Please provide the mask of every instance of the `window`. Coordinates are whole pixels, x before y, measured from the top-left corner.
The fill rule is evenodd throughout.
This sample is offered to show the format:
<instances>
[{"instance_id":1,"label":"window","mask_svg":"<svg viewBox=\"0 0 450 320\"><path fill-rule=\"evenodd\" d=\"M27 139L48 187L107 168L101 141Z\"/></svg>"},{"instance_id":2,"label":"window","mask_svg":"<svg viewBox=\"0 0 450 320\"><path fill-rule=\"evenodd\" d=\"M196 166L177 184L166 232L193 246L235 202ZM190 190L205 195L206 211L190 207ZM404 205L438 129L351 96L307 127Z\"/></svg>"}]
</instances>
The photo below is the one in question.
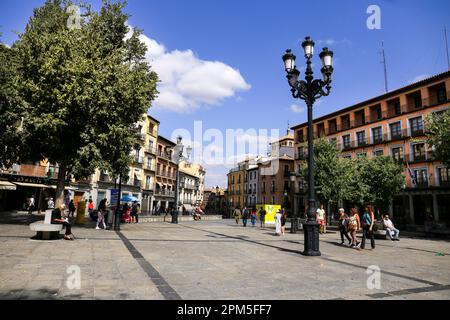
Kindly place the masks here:
<instances>
[{"instance_id":1,"label":"window","mask_svg":"<svg viewBox=\"0 0 450 320\"><path fill-rule=\"evenodd\" d=\"M366 145L365 131L360 131L362 132L357 132L357 136L358 146Z\"/></svg>"},{"instance_id":2,"label":"window","mask_svg":"<svg viewBox=\"0 0 450 320\"><path fill-rule=\"evenodd\" d=\"M272 193L275 192L275 181L272 180L271 183L271 191Z\"/></svg>"},{"instance_id":3,"label":"window","mask_svg":"<svg viewBox=\"0 0 450 320\"><path fill-rule=\"evenodd\" d=\"M412 136L423 134L423 124L422 117L418 117L416 118L410 119L411 135L414 135Z\"/></svg>"},{"instance_id":4,"label":"window","mask_svg":"<svg viewBox=\"0 0 450 320\"><path fill-rule=\"evenodd\" d=\"M445 103L447 100L446 94L445 87L440 87L437 92L437 102L440 103Z\"/></svg>"},{"instance_id":5,"label":"window","mask_svg":"<svg viewBox=\"0 0 450 320\"><path fill-rule=\"evenodd\" d=\"M413 147L413 160L416 161L424 161L426 160L425 149L425 144L423 143L419 143L421 144L414 144Z\"/></svg>"},{"instance_id":6,"label":"window","mask_svg":"<svg viewBox=\"0 0 450 320\"><path fill-rule=\"evenodd\" d=\"M398 100L393 103L395 115L399 115L401 114L401 110L400 101Z\"/></svg>"},{"instance_id":7,"label":"window","mask_svg":"<svg viewBox=\"0 0 450 320\"><path fill-rule=\"evenodd\" d=\"M414 172L416 180L418 186L428 186L428 179L427 170L425 169L415 169Z\"/></svg>"},{"instance_id":8,"label":"window","mask_svg":"<svg viewBox=\"0 0 450 320\"><path fill-rule=\"evenodd\" d=\"M262 192L265 193L266 191L266 182L263 182L262 185Z\"/></svg>"},{"instance_id":9,"label":"window","mask_svg":"<svg viewBox=\"0 0 450 320\"><path fill-rule=\"evenodd\" d=\"M342 137L343 141L343 144L344 148L350 148L351 146L350 139L350 135L346 135Z\"/></svg>"},{"instance_id":10,"label":"window","mask_svg":"<svg viewBox=\"0 0 450 320\"><path fill-rule=\"evenodd\" d=\"M382 127L372 128L373 143L381 143L383 141L382 132Z\"/></svg>"},{"instance_id":11,"label":"window","mask_svg":"<svg viewBox=\"0 0 450 320\"><path fill-rule=\"evenodd\" d=\"M422 101L421 96L422 95L418 94L416 95L415 95L413 99L414 101L414 107L417 108L421 108L422 106Z\"/></svg>"},{"instance_id":12,"label":"window","mask_svg":"<svg viewBox=\"0 0 450 320\"><path fill-rule=\"evenodd\" d=\"M288 191L289 193L290 190L289 181L284 181L284 191Z\"/></svg>"},{"instance_id":13,"label":"window","mask_svg":"<svg viewBox=\"0 0 450 320\"><path fill-rule=\"evenodd\" d=\"M381 149L379 150L377 150L373 152L373 154L376 158L378 156L382 156L384 155L384 151Z\"/></svg>"},{"instance_id":14,"label":"window","mask_svg":"<svg viewBox=\"0 0 450 320\"><path fill-rule=\"evenodd\" d=\"M450 184L450 179L449 181L450 173L450 168L438 168L438 173L439 185L442 186L449 186Z\"/></svg>"},{"instance_id":15,"label":"window","mask_svg":"<svg viewBox=\"0 0 450 320\"><path fill-rule=\"evenodd\" d=\"M276 204L275 203L275 196L272 196L272 205Z\"/></svg>"},{"instance_id":16,"label":"window","mask_svg":"<svg viewBox=\"0 0 450 320\"><path fill-rule=\"evenodd\" d=\"M394 147L396 148L392 148L392 155L393 159L397 160L398 161L403 161L404 158L403 147Z\"/></svg>"},{"instance_id":17,"label":"window","mask_svg":"<svg viewBox=\"0 0 450 320\"><path fill-rule=\"evenodd\" d=\"M398 122L390 124L390 127L391 139L397 139L402 137L401 126L401 122Z\"/></svg>"}]
</instances>

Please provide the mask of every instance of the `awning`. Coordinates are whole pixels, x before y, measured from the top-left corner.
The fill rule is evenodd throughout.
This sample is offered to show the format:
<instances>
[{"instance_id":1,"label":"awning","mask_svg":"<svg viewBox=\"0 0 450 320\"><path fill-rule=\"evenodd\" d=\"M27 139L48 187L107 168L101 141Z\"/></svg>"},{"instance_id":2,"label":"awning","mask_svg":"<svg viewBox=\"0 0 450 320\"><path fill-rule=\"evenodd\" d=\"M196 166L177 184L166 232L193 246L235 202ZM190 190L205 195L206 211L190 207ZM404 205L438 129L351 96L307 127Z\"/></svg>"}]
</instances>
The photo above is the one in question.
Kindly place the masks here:
<instances>
[{"instance_id":1,"label":"awning","mask_svg":"<svg viewBox=\"0 0 450 320\"><path fill-rule=\"evenodd\" d=\"M65 186L66 187L63 189L68 190L74 191L79 189L77 188L72 187L68 186ZM57 186L55 185L50 185L45 187L49 188L56 189L57 189Z\"/></svg>"},{"instance_id":2,"label":"awning","mask_svg":"<svg viewBox=\"0 0 450 320\"><path fill-rule=\"evenodd\" d=\"M14 184L7 181L0 181L0 190L16 190L16 185L14 185Z\"/></svg>"},{"instance_id":3,"label":"awning","mask_svg":"<svg viewBox=\"0 0 450 320\"><path fill-rule=\"evenodd\" d=\"M45 185L41 184L27 183L19 182L15 182L13 183L19 186L28 187L45 188L49 188L50 186Z\"/></svg>"}]
</instances>

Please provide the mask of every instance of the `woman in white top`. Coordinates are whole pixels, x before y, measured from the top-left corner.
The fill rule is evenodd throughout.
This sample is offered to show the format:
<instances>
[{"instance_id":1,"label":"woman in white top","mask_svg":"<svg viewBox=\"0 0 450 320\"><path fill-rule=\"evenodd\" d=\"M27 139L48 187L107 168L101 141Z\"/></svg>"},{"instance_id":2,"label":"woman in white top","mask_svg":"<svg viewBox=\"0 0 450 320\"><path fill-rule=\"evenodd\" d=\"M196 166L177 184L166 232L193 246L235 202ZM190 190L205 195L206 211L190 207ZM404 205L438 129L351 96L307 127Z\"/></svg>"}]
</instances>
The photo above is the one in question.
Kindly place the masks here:
<instances>
[{"instance_id":1,"label":"woman in white top","mask_svg":"<svg viewBox=\"0 0 450 320\"><path fill-rule=\"evenodd\" d=\"M281 221L282 215L280 210L278 209L276 212L275 216L276 224L275 223L276 230L276 234L277 236L281 235Z\"/></svg>"},{"instance_id":2,"label":"woman in white top","mask_svg":"<svg viewBox=\"0 0 450 320\"><path fill-rule=\"evenodd\" d=\"M316 220L317 222L320 226L319 233L324 234L322 233L326 233L325 220L325 210L322 208L324 207L323 204L321 204L319 209L317 209L316 214Z\"/></svg>"}]
</instances>

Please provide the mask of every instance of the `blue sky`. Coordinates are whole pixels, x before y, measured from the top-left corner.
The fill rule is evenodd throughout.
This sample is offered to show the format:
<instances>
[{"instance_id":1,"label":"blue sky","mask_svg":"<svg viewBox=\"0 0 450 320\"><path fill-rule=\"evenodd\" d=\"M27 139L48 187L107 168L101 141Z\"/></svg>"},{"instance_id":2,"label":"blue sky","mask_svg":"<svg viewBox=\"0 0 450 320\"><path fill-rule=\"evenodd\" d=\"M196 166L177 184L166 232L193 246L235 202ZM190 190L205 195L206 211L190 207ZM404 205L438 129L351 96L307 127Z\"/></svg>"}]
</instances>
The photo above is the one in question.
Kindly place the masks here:
<instances>
[{"instance_id":1,"label":"blue sky","mask_svg":"<svg viewBox=\"0 0 450 320\"><path fill-rule=\"evenodd\" d=\"M315 39L317 54L325 45L334 51L335 61L334 81L331 96L321 99L314 112L314 116L320 116L384 93L383 69L380 52L383 40L387 59L389 90L399 88L423 77L445 71L447 67L443 29L450 29L450 2L446 0L423 1L399 0L371 1L352 0L298 1L285 2L262 0L150 0L130 0L126 11L132 15L128 24L142 28L152 51L149 55L149 60L157 66L166 82L161 84L164 97L149 112L161 121L160 133L171 138L175 129L184 128L192 132L196 121L202 121L203 129L215 128L223 132L227 129L280 129L284 134L288 120L292 126L306 121L306 114L302 109L303 103L291 98L284 72L281 57L285 49L292 48L297 54L299 67L304 65L300 46L301 40L308 35ZM22 31L34 7L39 6L43 1L2 1L0 3L0 21L3 43L12 44L17 38L13 31ZM225 184L227 167L219 165L207 165L207 185ZM381 8L381 30L369 30L366 25L368 6L374 4ZM318 55L314 57L316 76L320 75ZM96 8L101 2L91 0ZM297 104L296 112L290 108L293 104Z\"/></svg>"}]
</instances>

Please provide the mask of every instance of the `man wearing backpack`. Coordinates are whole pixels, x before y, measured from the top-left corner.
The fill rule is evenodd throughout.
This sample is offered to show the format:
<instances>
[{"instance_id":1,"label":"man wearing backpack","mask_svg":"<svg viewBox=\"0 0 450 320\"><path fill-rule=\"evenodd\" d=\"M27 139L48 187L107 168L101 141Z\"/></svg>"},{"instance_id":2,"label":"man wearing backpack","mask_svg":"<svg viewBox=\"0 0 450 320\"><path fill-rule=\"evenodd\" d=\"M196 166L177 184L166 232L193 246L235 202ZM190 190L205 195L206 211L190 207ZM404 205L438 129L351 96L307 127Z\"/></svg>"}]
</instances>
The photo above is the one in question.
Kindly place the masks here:
<instances>
[{"instance_id":1,"label":"man wearing backpack","mask_svg":"<svg viewBox=\"0 0 450 320\"><path fill-rule=\"evenodd\" d=\"M246 227L247 221L249 217L249 211L247 207L244 207L242 214L243 226Z\"/></svg>"}]
</instances>

